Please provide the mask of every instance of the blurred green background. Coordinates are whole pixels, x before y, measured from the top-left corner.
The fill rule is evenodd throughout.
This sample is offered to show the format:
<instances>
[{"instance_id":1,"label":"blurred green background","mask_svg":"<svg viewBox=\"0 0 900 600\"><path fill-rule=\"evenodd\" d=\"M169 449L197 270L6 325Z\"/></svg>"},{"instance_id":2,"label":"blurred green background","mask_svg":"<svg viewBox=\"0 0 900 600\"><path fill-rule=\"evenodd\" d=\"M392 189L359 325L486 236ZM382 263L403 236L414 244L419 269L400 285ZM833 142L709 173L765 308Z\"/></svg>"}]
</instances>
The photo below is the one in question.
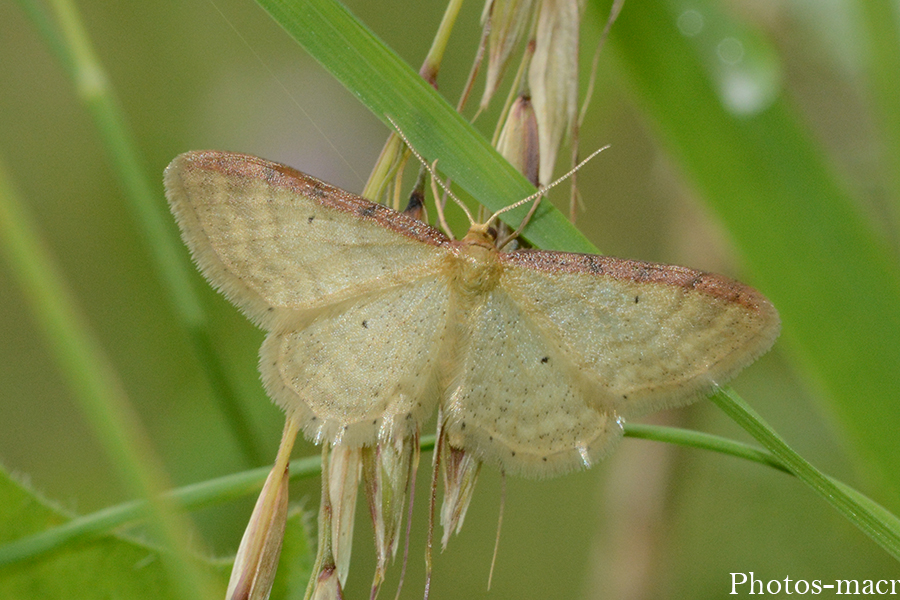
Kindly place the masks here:
<instances>
[{"instance_id":1,"label":"blurred green background","mask_svg":"<svg viewBox=\"0 0 900 600\"><path fill-rule=\"evenodd\" d=\"M508 480L506 510L492 591L485 591L500 497L499 475L484 470L462 533L436 561L434 592L443 598L717 598L729 592L730 572L753 572L762 579L898 578L896 562L795 480L771 469L712 454L627 438L613 456L591 470L547 481ZM62 70L17 6L0 5L0 154L86 316L121 377L176 486L266 464L247 461L216 404L187 338L179 331L91 120ZM283 162L351 191L359 192L388 132L386 128L305 53L254 2L234 0L167 2L79 2L86 26L164 203L161 171L176 154L191 149L235 150ZM823 152L826 164L878 233L896 240L889 216L896 201L885 167L883 132L862 78L868 44L856 1L750 0L710 4L744 33L744 63L754 65L749 81L722 85L722 102L733 112L762 110L776 97L791 103ZM583 153L605 144L612 146L578 175L584 202L577 224L604 253L722 272L760 286L732 246L729 232L703 203L677 157L664 149L646 102L641 101L620 44L610 46L601 58L597 90L581 135ZM63 382L7 265L0 263L0 464L27 477L38 490L74 512L85 513L129 499ZM898 503L875 484L834 408L795 358L803 352L788 335L733 385L812 464L897 509ZM198 281L232 380L267 461L274 457L283 419L259 385L255 359L263 335L202 281ZM427 51L444 7L439 3L353 0L347 6L416 69ZM465 5L438 81L454 104L480 37L480 2ZM219 556L234 553L255 497L193 513L208 549ZM646 419L741 439L748 437L707 401ZM373 565L368 517L361 501L347 598L366 598ZM404 598L421 595L427 477L421 474ZM608 5L590 6L583 31L585 75ZM292 495L314 510L318 501L318 480L297 483ZM666 3L674 22L693 8L715 25L706 4ZM313 455L318 449L302 441L293 455ZM488 117L479 123L489 136L493 125ZM626 1L622 23L634 15ZM900 402L890 417L900 423Z\"/></svg>"}]
</instances>

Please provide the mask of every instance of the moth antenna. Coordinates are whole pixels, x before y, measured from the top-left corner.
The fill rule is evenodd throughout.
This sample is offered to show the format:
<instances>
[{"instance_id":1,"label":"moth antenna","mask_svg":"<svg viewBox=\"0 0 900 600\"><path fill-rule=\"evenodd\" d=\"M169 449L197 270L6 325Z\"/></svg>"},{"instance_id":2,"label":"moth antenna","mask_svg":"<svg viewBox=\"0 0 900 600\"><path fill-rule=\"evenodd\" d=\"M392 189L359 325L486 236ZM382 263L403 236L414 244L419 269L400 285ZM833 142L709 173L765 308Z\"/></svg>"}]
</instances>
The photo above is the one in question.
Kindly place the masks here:
<instances>
[{"instance_id":1,"label":"moth antenna","mask_svg":"<svg viewBox=\"0 0 900 600\"><path fill-rule=\"evenodd\" d=\"M430 164L426 162L419 152L414 148L409 140L400 128L398 124L388 115L384 116L391 122L397 133L420 163L426 168L440 187L447 193L449 197L457 203L464 212L472 225L476 224L467 206L457 197L452 192L449 188L438 176Z\"/></svg>"},{"instance_id":2,"label":"moth antenna","mask_svg":"<svg viewBox=\"0 0 900 600\"><path fill-rule=\"evenodd\" d=\"M589 161L603 151L609 148L609 144L596 150L565 174L538 191L494 213L490 218L485 225L489 225L502 214L529 202L534 202L532 209L516 231L512 234L510 238L503 242L506 243L518 236L534 212L542 197L551 189L564 181L570 177Z\"/></svg>"},{"instance_id":3,"label":"moth antenna","mask_svg":"<svg viewBox=\"0 0 900 600\"><path fill-rule=\"evenodd\" d=\"M489 573L487 588L490 591L494 569L499 548L500 536L506 500L506 484L505 471L500 470L501 498L499 510L495 542Z\"/></svg>"}]
</instances>

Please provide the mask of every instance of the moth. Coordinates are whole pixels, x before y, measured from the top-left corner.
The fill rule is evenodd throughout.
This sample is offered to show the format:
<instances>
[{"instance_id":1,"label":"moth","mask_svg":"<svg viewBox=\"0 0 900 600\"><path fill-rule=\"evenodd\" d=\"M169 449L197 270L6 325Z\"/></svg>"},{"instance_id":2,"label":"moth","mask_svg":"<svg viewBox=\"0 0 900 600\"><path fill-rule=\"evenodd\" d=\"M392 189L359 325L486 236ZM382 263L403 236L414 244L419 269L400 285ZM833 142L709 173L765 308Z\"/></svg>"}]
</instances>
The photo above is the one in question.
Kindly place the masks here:
<instances>
[{"instance_id":1,"label":"moth","mask_svg":"<svg viewBox=\"0 0 900 600\"><path fill-rule=\"evenodd\" d=\"M622 435L624 420L696 400L728 381L772 346L781 328L777 311L760 292L728 278L687 268L595 255L524 249L503 252L491 224L474 223L462 239L454 240L428 224L330 185L283 165L243 154L199 150L177 156L165 171L166 193L185 242L206 278L268 333L260 353L260 371L269 396L315 441L362 446L413 434L440 406L448 443L512 474L543 477L587 466L607 454Z\"/></svg>"}]
</instances>

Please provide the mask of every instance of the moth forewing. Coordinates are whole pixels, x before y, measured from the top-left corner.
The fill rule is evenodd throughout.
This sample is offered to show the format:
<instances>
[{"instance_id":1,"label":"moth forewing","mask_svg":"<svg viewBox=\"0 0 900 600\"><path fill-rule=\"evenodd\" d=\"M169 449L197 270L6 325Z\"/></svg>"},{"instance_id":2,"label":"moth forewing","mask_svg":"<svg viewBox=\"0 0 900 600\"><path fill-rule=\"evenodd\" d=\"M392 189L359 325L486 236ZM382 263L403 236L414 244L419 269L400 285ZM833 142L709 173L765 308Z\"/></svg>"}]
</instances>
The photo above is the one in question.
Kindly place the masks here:
<instances>
[{"instance_id":1,"label":"moth forewing","mask_svg":"<svg viewBox=\"0 0 900 600\"><path fill-rule=\"evenodd\" d=\"M400 285L438 267L441 253L437 248L447 238L437 230L417 220L334 187L284 165L241 154L213 151L198 151L181 154L166 168L165 181L167 196L193 258L209 281L262 326L270 330L285 311L312 310L394 284Z\"/></svg>"}]
</instances>

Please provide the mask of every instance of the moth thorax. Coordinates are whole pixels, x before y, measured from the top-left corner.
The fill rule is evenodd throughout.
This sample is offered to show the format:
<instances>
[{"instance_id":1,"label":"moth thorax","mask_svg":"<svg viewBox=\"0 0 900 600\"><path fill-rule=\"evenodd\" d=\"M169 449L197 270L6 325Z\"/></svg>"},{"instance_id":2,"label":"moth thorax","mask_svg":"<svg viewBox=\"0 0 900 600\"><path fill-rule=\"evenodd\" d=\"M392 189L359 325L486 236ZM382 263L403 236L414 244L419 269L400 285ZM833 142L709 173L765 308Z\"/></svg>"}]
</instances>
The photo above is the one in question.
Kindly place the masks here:
<instances>
[{"instance_id":1,"label":"moth thorax","mask_svg":"<svg viewBox=\"0 0 900 600\"><path fill-rule=\"evenodd\" d=\"M499 253L495 247L478 244L469 244L463 240L456 258L457 279L463 291L477 294L489 291L495 287L500 279L501 267L498 257Z\"/></svg>"}]
</instances>

